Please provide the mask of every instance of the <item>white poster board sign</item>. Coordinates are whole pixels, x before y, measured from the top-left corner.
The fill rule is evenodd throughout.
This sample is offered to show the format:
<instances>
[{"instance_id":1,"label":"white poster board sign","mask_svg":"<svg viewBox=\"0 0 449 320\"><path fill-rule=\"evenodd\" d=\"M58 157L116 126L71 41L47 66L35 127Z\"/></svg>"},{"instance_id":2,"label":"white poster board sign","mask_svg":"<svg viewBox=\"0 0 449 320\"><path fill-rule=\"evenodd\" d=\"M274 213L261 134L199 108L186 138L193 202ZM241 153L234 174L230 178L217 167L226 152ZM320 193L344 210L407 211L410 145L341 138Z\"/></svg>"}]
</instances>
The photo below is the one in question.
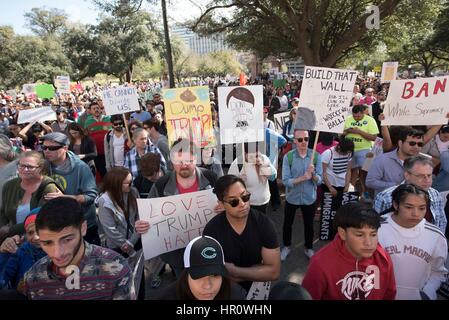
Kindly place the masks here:
<instances>
[{"instance_id":1,"label":"white poster board sign","mask_svg":"<svg viewBox=\"0 0 449 320\"><path fill-rule=\"evenodd\" d=\"M115 88L103 91L102 93L105 110L106 115L122 114L134 111L138 111L140 108L138 100L138 94L136 88L132 86L120 86Z\"/></svg>"},{"instance_id":2,"label":"white poster board sign","mask_svg":"<svg viewBox=\"0 0 449 320\"><path fill-rule=\"evenodd\" d=\"M429 125L446 124L448 120L446 116L449 111L449 76L444 77L422 78L415 79L397 80L391 81L388 95L383 112L386 119L380 124L385 125Z\"/></svg>"},{"instance_id":3,"label":"white poster board sign","mask_svg":"<svg viewBox=\"0 0 449 320\"><path fill-rule=\"evenodd\" d=\"M38 121L41 122L45 121L56 120L56 114L54 110L50 107L43 107L39 108L29 109L23 110L19 110L18 120L17 123L19 124L30 123L34 121Z\"/></svg>"},{"instance_id":4,"label":"white poster board sign","mask_svg":"<svg viewBox=\"0 0 449 320\"><path fill-rule=\"evenodd\" d=\"M398 62L384 62L382 68L381 79L381 83L385 83L389 82L393 80L396 80L398 67Z\"/></svg>"},{"instance_id":5,"label":"white poster board sign","mask_svg":"<svg viewBox=\"0 0 449 320\"><path fill-rule=\"evenodd\" d=\"M71 93L70 88L70 77L68 76L58 76L56 79L56 83L55 83L57 90L58 93L63 94L69 94Z\"/></svg>"},{"instance_id":6,"label":"white poster board sign","mask_svg":"<svg viewBox=\"0 0 449 320\"><path fill-rule=\"evenodd\" d=\"M253 86L218 87L219 118L220 122L220 132L221 144L227 144L264 141L265 137L263 118L263 86L259 85Z\"/></svg>"},{"instance_id":7,"label":"white poster board sign","mask_svg":"<svg viewBox=\"0 0 449 320\"><path fill-rule=\"evenodd\" d=\"M274 122L276 131L280 134L284 133L283 132L283 128L286 122L290 121L289 120L290 111L288 111L286 112L278 113L274 114Z\"/></svg>"},{"instance_id":8,"label":"white poster board sign","mask_svg":"<svg viewBox=\"0 0 449 320\"><path fill-rule=\"evenodd\" d=\"M21 93L22 92L27 96L35 94L35 84L24 84L22 88L22 89Z\"/></svg>"},{"instance_id":9,"label":"white poster board sign","mask_svg":"<svg viewBox=\"0 0 449 320\"><path fill-rule=\"evenodd\" d=\"M147 260L162 254L186 247L189 242L196 237L201 236L205 226L216 214L213 210L217 203L217 199L211 188L208 190L185 194L151 199L137 199L137 203L139 212L140 219L150 222L150 228L148 232L142 235L142 243L144 252L145 260Z\"/></svg>"},{"instance_id":10,"label":"white poster board sign","mask_svg":"<svg viewBox=\"0 0 449 320\"><path fill-rule=\"evenodd\" d=\"M301 90L301 108L306 108L315 114L316 123L313 130L328 132L343 133L345 118L348 114L350 103L353 96L353 90L358 73L358 71L305 66L303 82Z\"/></svg>"},{"instance_id":11,"label":"white poster board sign","mask_svg":"<svg viewBox=\"0 0 449 320\"><path fill-rule=\"evenodd\" d=\"M252 285L249 290L247 295L246 300L268 300L270 290L271 286L271 281L266 281L268 282L253 282Z\"/></svg>"}]
</instances>

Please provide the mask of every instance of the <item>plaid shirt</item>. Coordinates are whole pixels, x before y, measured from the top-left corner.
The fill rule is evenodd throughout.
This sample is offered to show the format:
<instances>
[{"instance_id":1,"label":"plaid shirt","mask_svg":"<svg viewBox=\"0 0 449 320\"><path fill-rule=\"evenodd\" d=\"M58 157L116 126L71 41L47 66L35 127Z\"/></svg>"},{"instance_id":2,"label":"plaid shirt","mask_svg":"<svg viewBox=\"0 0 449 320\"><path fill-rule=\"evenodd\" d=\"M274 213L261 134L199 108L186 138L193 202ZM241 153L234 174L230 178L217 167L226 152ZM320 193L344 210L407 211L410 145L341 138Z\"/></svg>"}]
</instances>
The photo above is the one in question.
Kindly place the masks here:
<instances>
[{"instance_id":1,"label":"plaid shirt","mask_svg":"<svg viewBox=\"0 0 449 320\"><path fill-rule=\"evenodd\" d=\"M140 170L139 169L138 165L140 160L140 157L135 148L134 146L125 156L124 167L128 168L133 176L133 180L137 177ZM163 155L162 154L159 149L155 145L151 143L151 144L146 146L145 150L145 154L148 153L156 153L160 155L161 161L161 169L166 173L167 165Z\"/></svg>"},{"instance_id":2,"label":"plaid shirt","mask_svg":"<svg viewBox=\"0 0 449 320\"><path fill-rule=\"evenodd\" d=\"M444 210L443 199L438 191L431 187L428 191L430 200L430 210L432 214L433 218L433 224L437 226L444 234L446 229L447 221ZM398 186L393 186L383 191L378 193L374 201L374 205L373 206L376 212L380 213L384 212L392 207L392 193Z\"/></svg>"}]
</instances>

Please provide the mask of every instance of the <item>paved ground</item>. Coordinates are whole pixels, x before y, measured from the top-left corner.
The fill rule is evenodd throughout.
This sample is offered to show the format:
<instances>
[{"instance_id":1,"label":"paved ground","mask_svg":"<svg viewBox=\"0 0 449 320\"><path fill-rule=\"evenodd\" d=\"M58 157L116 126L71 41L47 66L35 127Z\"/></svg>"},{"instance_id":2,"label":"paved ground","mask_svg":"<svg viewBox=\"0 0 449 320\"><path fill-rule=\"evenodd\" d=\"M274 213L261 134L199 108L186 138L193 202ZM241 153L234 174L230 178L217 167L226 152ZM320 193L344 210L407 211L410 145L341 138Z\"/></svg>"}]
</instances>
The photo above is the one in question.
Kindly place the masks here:
<instances>
[{"instance_id":1,"label":"paved ground","mask_svg":"<svg viewBox=\"0 0 449 320\"><path fill-rule=\"evenodd\" d=\"M298 209L293 226L291 253L281 265L281 275L278 281L283 280L301 283L308 265L308 259L304 254L304 239L302 215ZM175 280L175 278L172 274L168 265L165 272L162 277L162 284L158 289L151 288L149 274L146 275L146 298L150 299L154 298L158 291ZM275 225L279 240L281 243L282 236L283 208L273 212L269 207L267 215L271 218ZM327 242L318 240L318 232L319 222L317 217L315 224L315 238L314 249L317 250L329 242Z\"/></svg>"}]
</instances>

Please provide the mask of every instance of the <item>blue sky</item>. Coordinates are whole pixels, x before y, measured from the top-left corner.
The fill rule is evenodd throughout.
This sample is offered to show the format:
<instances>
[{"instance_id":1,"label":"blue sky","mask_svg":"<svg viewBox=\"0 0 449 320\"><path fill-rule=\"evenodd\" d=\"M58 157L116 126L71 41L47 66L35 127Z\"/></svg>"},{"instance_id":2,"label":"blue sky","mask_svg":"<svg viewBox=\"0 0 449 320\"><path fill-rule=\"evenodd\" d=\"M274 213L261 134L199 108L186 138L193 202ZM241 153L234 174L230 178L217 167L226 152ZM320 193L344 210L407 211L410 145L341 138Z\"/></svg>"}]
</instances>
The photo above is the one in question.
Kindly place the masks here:
<instances>
[{"instance_id":1,"label":"blue sky","mask_svg":"<svg viewBox=\"0 0 449 320\"><path fill-rule=\"evenodd\" d=\"M17 34L32 34L26 26L26 22L24 16L25 12L29 12L33 7L43 8L41 7L62 9L68 14L71 21L78 21L85 24L95 24L99 14L90 0L13 0L7 4L3 0L1 12L0 25L11 25ZM193 1L187 0L172 0L169 5L168 12L172 22L181 22L194 16L198 16L200 12L192 3L203 3L208 1L200 0ZM159 8L151 8L157 11L153 13L158 13Z\"/></svg>"}]
</instances>

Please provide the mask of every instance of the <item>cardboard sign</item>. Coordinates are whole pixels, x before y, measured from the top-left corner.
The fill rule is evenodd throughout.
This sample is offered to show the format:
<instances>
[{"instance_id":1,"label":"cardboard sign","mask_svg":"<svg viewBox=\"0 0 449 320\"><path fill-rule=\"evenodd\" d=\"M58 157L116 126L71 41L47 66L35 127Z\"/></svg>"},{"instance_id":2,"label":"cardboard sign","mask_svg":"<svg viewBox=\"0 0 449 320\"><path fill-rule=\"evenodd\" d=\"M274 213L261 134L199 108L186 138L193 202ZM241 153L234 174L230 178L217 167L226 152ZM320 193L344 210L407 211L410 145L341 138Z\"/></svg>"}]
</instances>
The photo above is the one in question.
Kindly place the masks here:
<instances>
[{"instance_id":1,"label":"cardboard sign","mask_svg":"<svg viewBox=\"0 0 449 320\"><path fill-rule=\"evenodd\" d=\"M383 125L431 125L446 124L448 120L446 116L449 111L449 76L444 77L422 78L417 79L395 80L391 81L388 95L383 112L386 119L380 123Z\"/></svg>"},{"instance_id":2,"label":"cardboard sign","mask_svg":"<svg viewBox=\"0 0 449 320\"><path fill-rule=\"evenodd\" d=\"M219 118L220 122L220 140L222 144L227 144L264 141L265 135L263 116L263 86L257 84L256 86L234 87L218 87Z\"/></svg>"},{"instance_id":3,"label":"cardboard sign","mask_svg":"<svg viewBox=\"0 0 449 320\"><path fill-rule=\"evenodd\" d=\"M381 83L384 83L389 82L393 80L396 80L398 66L398 62L384 62L382 68L381 79Z\"/></svg>"},{"instance_id":4,"label":"cardboard sign","mask_svg":"<svg viewBox=\"0 0 449 320\"><path fill-rule=\"evenodd\" d=\"M148 232L142 235L142 241L145 259L147 260L162 254L186 247L189 242L196 237L201 236L205 225L216 215L213 210L218 201L215 195L210 188L208 190L185 194L151 199L137 199L139 214L141 220L148 221L151 226Z\"/></svg>"},{"instance_id":5,"label":"cardboard sign","mask_svg":"<svg viewBox=\"0 0 449 320\"><path fill-rule=\"evenodd\" d=\"M270 290L271 286L271 281L266 281L268 282L253 282L252 285L249 290L247 295L246 300L268 300Z\"/></svg>"},{"instance_id":6,"label":"cardboard sign","mask_svg":"<svg viewBox=\"0 0 449 320\"><path fill-rule=\"evenodd\" d=\"M316 119L316 123L313 130L326 132L343 133L345 118L347 116L350 104L353 94L353 90L358 73L358 71L305 66L303 82L300 95L302 101L301 108L306 108L315 114Z\"/></svg>"},{"instance_id":7,"label":"cardboard sign","mask_svg":"<svg viewBox=\"0 0 449 320\"><path fill-rule=\"evenodd\" d=\"M336 197L332 197L332 193L328 192L323 193L321 208L320 227L320 240L333 240L336 233L333 227L333 222L335 214L340 207L345 204L359 201L359 192L354 192L338 193Z\"/></svg>"},{"instance_id":8,"label":"cardboard sign","mask_svg":"<svg viewBox=\"0 0 449 320\"><path fill-rule=\"evenodd\" d=\"M136 88L131 86L125 87L126 86L121 86L112 89L106 90L102 92L104 106L106 115L122 114L134 111L140 110L140 106L138 100L138 96Z\"/></svg>"},{"instance_id":9,"label":"cardboard sign","mask_svg":"<svg viewBox=\"0 0 449 320\"><path fill-rule=\"evenodd\" d=\"M69 94L71 93L70 88L70 77L68 76L58 76L56 79L55 84L57 88L57 92L61 94Z\"/></svg>"},{"instance_id":10,"label":"cardboard sign","mask_svg":"<svg viewBox=\"0 0 449 320\"><path fill-rule=\"evenodd\" d=\"M35 121L39 121L41 122L45 121L56 120L56 114L51 107L43 107L41 108L28 109L24 110L19 110L18 120L17 123L20 124L29 123Z\"/></svg>"},{"instance_id":11,"label":"cardboard sign","mask_svg":"<svg viewBox=\"0 0 449 320\"><path fill-rule=\"evenodd\" d=\"M35 91L37 96L42 99L50 99L54 97L55 95L55 90L52 84L37 84L35 87Z\"/></svg>"},{"instance_id":12,"label":"cardboard sign","mask_svg":"<svg viewBox=\"0 0 449 320\"><path fill-rule=\"evenodd\" d=\"M201 87L191 87L172 89L167 89L163 90L163 95L165 106L165 112L169 143L170 147L178 138L187 138L195 143L195 145L203 147L208 146L214 146L216 143L212 123L212 118L208 87L203 86Z\"/></svg>"},{"instance_id":13,"label":"cardboard sign","mask_svg":"<svg viewBox=\"0 0 449 320\"><path fill-rule=\"evenodd\" d=\"M291 119L289 119L290 112L288 111L289 112L285 112L274 114L274 122L276 130L279 134L282 134L283 132L283 128L286 122L287 122Z\"/></svg>"}]
</instances>

